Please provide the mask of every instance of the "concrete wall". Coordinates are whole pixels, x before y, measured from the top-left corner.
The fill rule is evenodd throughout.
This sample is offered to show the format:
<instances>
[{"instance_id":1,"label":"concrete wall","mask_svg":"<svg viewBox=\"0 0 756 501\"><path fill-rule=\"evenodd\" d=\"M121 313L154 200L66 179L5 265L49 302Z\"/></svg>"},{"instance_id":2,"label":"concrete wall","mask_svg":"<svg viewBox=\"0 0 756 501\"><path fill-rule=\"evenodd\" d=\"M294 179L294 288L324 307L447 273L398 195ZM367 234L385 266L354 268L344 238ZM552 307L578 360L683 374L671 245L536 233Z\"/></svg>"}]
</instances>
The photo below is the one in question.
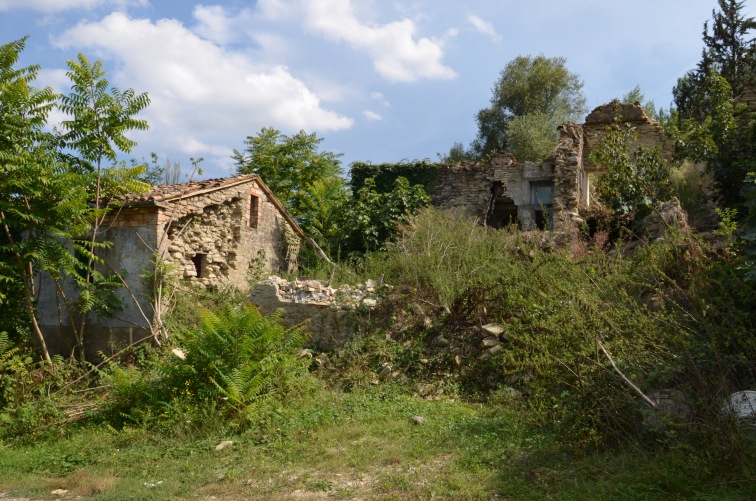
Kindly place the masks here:
<instances>
[{"instance_id":1,"label":"concrete wall","mask_svg":"<svg viewBox=\"0 0 756 501\"><path fill-rule=\"evenodd\" d=\"M98 360L100 350L108 355L133 342L150 336L149 324L152 320L153 311L150 301L150 291L148 285L141 277L142 271L150 266L153 255L149 247L154 248L157 244L156 226L129 226L120 224L114 226L104 225L98 240L113 242L109 249L97 249L96 254L105 262L105 266L98 266L98 270L104 274L119 272L129 288L121 287L115 291L124 308L108 317L91 312L87 315L85 333L85 355L90 360ZM37 318L50 353L70 356L76 343L63 297L71 301L78 297L78 289L71 279L61 282L62 295L58 292L52 279L46 274L38 278L39 295L37 313ZM81 316L73 312L74 323L79 323ZM140 307L147 319L140 312Z\"/></svg>"}]
</instances>

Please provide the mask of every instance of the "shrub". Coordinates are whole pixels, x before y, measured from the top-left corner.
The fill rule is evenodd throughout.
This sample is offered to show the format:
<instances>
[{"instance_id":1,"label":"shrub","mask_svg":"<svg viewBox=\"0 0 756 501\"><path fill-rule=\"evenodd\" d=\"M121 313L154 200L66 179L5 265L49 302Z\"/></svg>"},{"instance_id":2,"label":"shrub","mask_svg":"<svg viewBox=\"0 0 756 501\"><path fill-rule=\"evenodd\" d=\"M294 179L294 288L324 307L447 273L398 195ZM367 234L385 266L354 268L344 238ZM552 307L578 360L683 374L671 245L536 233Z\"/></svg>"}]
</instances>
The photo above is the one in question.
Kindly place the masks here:
<instances>
[{"instance_id":1,"label":"shrub","mask_svg":"<svg viewBox=\"0 0 756 501\"><path fill-rule=\"evenodd\" d=\"M313 381L308 372L309 359L299 356L299 351L305 339L301 329L286 330L278 324L278 316L263 317L251 304L237 307L228 307L214 311L202 310L198 327L188 327L174 334L175 354L162 356L152 363L152 371L141 368L126 369L113 367L113 380L116 384L118 396L114 407L115 411L126 411L132 419L143 423L155 416L163 416L170 422L172 413L178 416L191 415L195 417L208 414L202 410L217 409L241 427L266 418L266 413L291 401L312 387Z\"/></svg>"}]
</instances>

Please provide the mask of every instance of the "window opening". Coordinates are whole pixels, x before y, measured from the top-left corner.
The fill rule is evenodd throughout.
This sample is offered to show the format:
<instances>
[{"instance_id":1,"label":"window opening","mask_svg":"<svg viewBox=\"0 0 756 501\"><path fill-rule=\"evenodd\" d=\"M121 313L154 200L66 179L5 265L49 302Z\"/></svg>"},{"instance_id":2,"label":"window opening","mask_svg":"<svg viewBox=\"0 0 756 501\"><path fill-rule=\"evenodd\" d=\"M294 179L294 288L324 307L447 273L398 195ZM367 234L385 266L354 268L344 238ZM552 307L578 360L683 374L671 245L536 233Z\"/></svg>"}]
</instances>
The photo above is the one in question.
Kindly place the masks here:
<instances>
[{"instance_id":1,"label":"window opening","mask_svg":"<svg viewBox=\"0 0 756 501\"><path fill-rule=\"evenodd\" d=\"M257 228L258 226L260 214L260 197L254 195L250 195L249 204L249 227L253 228Z\"/></svg>"},{"instance_id":2,"label":"window opening","mask_svg":"<svg viewBox=\"0 0 756 501\"><path fill-rule=\"evenodd\" d=\"M540 229L550 230L553 225L553 181L544 181L542 182L535 182L531 183L531 202L533 206L534 225Z\"/></svg>"},{"instance_id":3,"label":"window opening","mask_svg":"<svg viewBox=\"0 0 756 501\"><path fill-rule=\"evenodd\" d=\"M197 278L202 278L202 274L205 267L204 265L206 261L206 254L196 254L191 258L195 268Z\"/></svg>"}]
</instances>

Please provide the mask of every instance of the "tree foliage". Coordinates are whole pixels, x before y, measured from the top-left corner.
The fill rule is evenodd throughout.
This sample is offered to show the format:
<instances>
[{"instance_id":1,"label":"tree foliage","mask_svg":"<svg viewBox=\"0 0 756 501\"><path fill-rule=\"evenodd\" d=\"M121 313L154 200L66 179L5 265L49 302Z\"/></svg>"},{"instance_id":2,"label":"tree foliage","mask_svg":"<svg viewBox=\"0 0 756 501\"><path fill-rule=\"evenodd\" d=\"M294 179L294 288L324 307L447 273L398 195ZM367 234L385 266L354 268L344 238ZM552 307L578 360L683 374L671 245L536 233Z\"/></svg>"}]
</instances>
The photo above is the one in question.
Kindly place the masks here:
<instances>
[{"instance_id":1,"label":"tree foliage","mask_svg":"<svg viewBox=\"0 0 756 501\"><path fill-rule=\"evenodd\" d=\"M743 92L744 87L752 83L754 58L754 39L751 35L751 31L756 29L756 20L743 14L745 1L729 0L718 0L719 12L712 10L712 21L710 33L708 21L704 25L703 35L704 49L702 59L699 65L698 73L706 76L712 69L728 80L736 96Z\"/></svg>"},{"instance_id":2,"label":"tree foliage","mask_svg":"<svg viewBox=\"0 0 756 501\"><path fill-rule=\"evenodd\" d=\"M319 146L323 139L302 131L290 137L273 128L264 128L255 136L248 136L245 141L246 149L242 151L234 150L233 158L238 174L258 174L296 219L303 214L303 205L308 196L308 188L320 180L324 181L341 175L339 155L329 152L319 152Z\"/></svg>"},{"instance_id":3,"label":"tree foliage","mask_svg":"<svg viewBox=\"0 0 756 501\"><path fill-rule=\"evenodd\" d=\"M344 223L344 241L347 246L347 253L351 254L382 249L388 241L396 240L400 226L408 222L413 215L421 208L429 204L430 198L420 184L411 185L407 179L401 176L395 179L393 189L386 192L377 191L374 179L370 178L366 179L364 183L355 193L347 211Z\"/></svg>"},{"instance_id":4,"label":"tree foliage","mask_svg":"<svg viewBox=\"0 0 756 501\"><path fill-rule=\"evenodd\" d=\"M25 38L0 46L0 223L4 235L0 243L0 254L4 258L0 265L0 280L6 290L12 290L16 284L23 292L22 304L36 337L49 361L44 339L35 318L36 285L35 272L40 269L55 269L63 262L67 254L63 240L82 227L76 225L87 208L85 190L58 161L53 139L44 129L50 111L54 108L57 97L49 87L39 90L32 87L39 71L39 66L14 68L25 45Z\"/></svg>"},{"instance_id":5,"label":"tree foliage","mask_svg":"<svg viewBox=\"0 0 756 501\"><path fill-rule=\"evenodd\" d=\"M510 120L505 132L505 139L509 150L519 161L539 161L548 157L554 150L556 139L556 127L553 120L546 113L537 112L524 115L515 116Z\"/></svg>"},{"instance_id":6,"label":"tree foliage","mask_svg":"<svg viewBox=\"0 0 756 501\"><path fill-rule=\"evenodd\" d=\"M752 33L756 26L756 19L743 15L744 3L733 0L718 0L719 10L712 11L711 30L708 22L704 23L703 37L704 47L701 60L696 68L680 78L673 91L676 114L670 130L677 139L678 150L684 155L699 161L705 161L714 178L716 187L725 205L741 208L743 201L741 193L746 174L755 167L751 158L756 149L751 132L754 116L745 104L737 105L740 94L754 85L753 69L756 46Z\"/></svg>"},{"instance_id":7,"label":"tree foliage","mask_svg":"<svg viewBox=\"0 0 756 501\"><path fill-rule=\"evenodd\" d=\"M650 149L640 146L632 153L631 146L634 139L632 132L612 130L603 137L598 145L591 153L591 161L604 171L599 180L599 197L618 214L626 214L639 210L648 210L659 202L669 200L672 194L669 164L659 156L658 148Z\"/></svg>"},{"instance_id":8,"label":"tree foliage","mask_svg":"<svg viewBox=\"0 0 756 501\"><path fill-rule=\"evenodd\" d=\"M529 56L519 56L506 65L494 86L489 106L479 111L476 117L478 125L478 134L471 146L471 151L479 160L492 153L509 149L508 130L514 118L535 115L515 125L522 130L525 124L531 125L532 136L538 145L547 140L535 131L545 130L543 117L547 117L553 127L549 135L552 142L556 139L556 127L564 121L577 120L585 113L585 99L582 93L583 82L577 74L569 72L566 66L566 59L562 57L549 58L541 55L535 57ZM518 146L523 152L538 154L543 149L536 146L523 146L521 142ZM536 157L521 158L521 160L541 160ZM522 138L523 134L517 132L517 138ZM536 122L539 127L532 127Z\"/></svg>"},{"instance_id":9,"label":"tree foliage","mask_svg":"<svg viewBox=\"0 0 756 501\"><path fill-rule=\"evenodd\" d=\"M116 305L112 291L120 283L97 268L96 249L110 245L98 237L98 229L109 211L108 199L128 191L143 191L148 185L135 179L144 170L144 166L127 167L117 160L118 152L128 152L136 144L126 136L131 130L146 130L146 121L133 117L150 103L146 94L135 95L132 90L109 89L100 62L91 63L81 54L76 62L70 62L68 76L73 84L71 93L64 96L55 95L50 88L39 90L32 85L39 71L39 66L15 68L25 44L26 38L0 46L0 224L4 237L0 242L0 280L22 290L24 307L45 357L50 359L39 327L36 322L37 273L46 272L54 282L61 301L59 313L77 333L79 347L83 353L82 333L87 313L94 308L111 312ZM48 115L56 106L70 118L63 122L63 132L57 135L45 131ZM79 298L66 298L61 283L69 279L79 285ZM80 321L73 320L77 313L81 315Z\"/></svg>"}]
</instances>

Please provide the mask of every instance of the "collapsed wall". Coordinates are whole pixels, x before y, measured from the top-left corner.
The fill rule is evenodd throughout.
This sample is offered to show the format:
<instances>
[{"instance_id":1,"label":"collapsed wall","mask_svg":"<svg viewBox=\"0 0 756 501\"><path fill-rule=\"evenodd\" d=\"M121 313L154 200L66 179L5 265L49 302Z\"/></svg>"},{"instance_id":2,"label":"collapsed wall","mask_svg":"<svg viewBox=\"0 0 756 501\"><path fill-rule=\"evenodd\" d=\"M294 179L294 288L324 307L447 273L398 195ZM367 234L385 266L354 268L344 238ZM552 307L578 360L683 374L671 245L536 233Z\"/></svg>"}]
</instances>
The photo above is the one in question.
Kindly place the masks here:
<instances>
[{"instance_id":1,"label":"collapsed wall","mask_svg":"<svg viewBox=\"0 0 756 501\"><path fill-rule=\"evenodd\" d=\"M363 315L375 307L378 301L377 292L388 287L379 281L369 280L365 283L354 286L344 285L337 288L330 287L327 282L316 280L297 280L291 281L271 275L268 279L256 285L250 293L249 300L266 316L282 309L281 324L288 328L301 326L311 335L308 345L321 350L330 350L344 343L356 333Z\"/></svg>"},{"instance_id":2,"label":"collapsed wall","mask_svg":"<svg viewBox=\"0 0 756 501\"><path fill-rule=\"evenodd\" d=\"M612 129L618 129L632 131L638 136L633 143L633 149L639 145L649 149L658 148L662 158L669 160L673 158L675 146L673 141L665 136L661 123L648 117L639 103L627 104L615 100L596 108L587 116L585 122L582 126L584 138L582 160L585 171L592 172L598 170L590 158L590 153L596 148L603 137Z\"/></svg>"}]
</instances>

